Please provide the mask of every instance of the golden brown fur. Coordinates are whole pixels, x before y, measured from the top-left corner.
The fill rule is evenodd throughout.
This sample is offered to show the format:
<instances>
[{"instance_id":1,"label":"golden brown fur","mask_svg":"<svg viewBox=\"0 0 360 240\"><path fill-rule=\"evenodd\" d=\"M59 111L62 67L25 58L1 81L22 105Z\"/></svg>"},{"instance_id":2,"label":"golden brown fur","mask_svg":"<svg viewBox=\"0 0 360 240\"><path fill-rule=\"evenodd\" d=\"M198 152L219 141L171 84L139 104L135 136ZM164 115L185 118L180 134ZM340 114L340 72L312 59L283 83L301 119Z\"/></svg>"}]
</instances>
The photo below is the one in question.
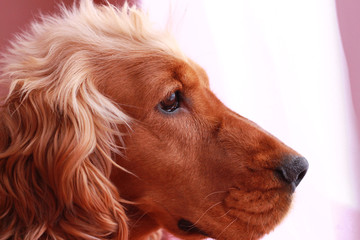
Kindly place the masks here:
<instances>
[{"instance_id":1,"label":"golden brown fur","mask_svg":"<svg viewBox=\"0 0 360 240\"><path fill-rule=\"evenodd\" d=\"M154 31L144 14L133 8L118 9L112 6L94 6L91 1L85 0L71 10L63 9L61 15L43 18L41 22L33 24L30 32L19 36L3 59L2 81L11 82L10 91L0 111L0 239L150 239L159 238L157 230L163 228L184 239L199 239L207 235L219 239L257 239L274 228L284 216L291 202L291 192L288 186L276 177L274 170L281 164L283 157L298 154L251 122L226 108L210 90L206 73L199 66L183 55L168 32ZM180 108L173 112L163 112L159 104L175 92L181 94ZM197 232L178 227L183 219L193 224Z\"/></svg>"}]
</instances>

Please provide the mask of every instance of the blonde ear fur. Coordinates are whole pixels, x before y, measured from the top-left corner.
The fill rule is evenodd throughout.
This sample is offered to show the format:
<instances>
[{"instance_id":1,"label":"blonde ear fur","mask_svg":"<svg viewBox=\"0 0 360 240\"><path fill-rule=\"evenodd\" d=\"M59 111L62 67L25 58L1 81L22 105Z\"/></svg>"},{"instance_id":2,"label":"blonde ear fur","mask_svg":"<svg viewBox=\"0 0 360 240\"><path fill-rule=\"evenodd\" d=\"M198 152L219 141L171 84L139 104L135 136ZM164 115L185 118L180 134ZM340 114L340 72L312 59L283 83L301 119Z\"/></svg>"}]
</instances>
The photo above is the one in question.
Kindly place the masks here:
<instances>
[{"instance_id":1,"label":"blonde ear fur","mask_svg":"<svg viewBox=\"0 0 360 240\"><path fill-rule=\"evenodd\" d=\"M60 16L44 17L40 23L33 24L30 32L18 37L3 60L3 81L11 81L9 94L0 111L0 239L115 239L128 239L128 233L125 213L121 203L122 201L115 186L108 180L113 165L112 154L118 153L117 139L122 139L117 126L130 122L129 118L110 100L98 91L98 81L94 77L91 60L97 55L96 51L117 51L109 57L125 60L135 54L140 55L149 48L179 54L177 47L171 45L168 37L162 38L150 32L144 15L136 9L125 7L121 10L111 6L96 7L91 1L85 0L71 10L63 9Z\"/></svg>"}]
</instances>

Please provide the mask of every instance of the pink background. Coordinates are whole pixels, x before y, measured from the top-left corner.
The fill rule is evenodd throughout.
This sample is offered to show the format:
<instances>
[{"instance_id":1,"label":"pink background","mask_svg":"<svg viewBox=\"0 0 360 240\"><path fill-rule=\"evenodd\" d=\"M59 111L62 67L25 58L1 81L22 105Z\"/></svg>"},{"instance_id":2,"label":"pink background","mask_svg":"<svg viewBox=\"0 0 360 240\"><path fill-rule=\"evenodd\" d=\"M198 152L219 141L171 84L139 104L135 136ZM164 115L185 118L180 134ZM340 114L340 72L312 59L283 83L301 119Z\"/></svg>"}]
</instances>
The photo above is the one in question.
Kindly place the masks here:
<instances>
[{"instance_id":1,"label":"pink background","mask_svg":"<svg viewBox=\"0 0 360 240\"><path fill-rule=\"evenodd\" d=\"M294 208L282 225L265 239L330 239L353 240L360 238L360 206L359 202L360 168L360 152L359 148L360 136L360 30L360 0L337 0L334 5L337 16L335 23L342 45L337 49L340 53L336 60L344 67L345 76L341 78L342 88L346 89L344 98L350 98L350 102L345 101L344 105L352 119L346 119L338 124L347 126L351 134L347 140L351 146L348 159L340 159L335 163L317 164L315 159L309 159L310 165L309 175L300 186ZM232 90L254 92L261 90L264 95L273 96L264 90L258 89L256 83L248 83L246 90L237 89L233 82L216 80L230 77L224 71L227 65L222 58L223 51L217 45L221 38L215 25L217 20L212 17L210 7L203 1L199 0L185 6L184 16L178 17L184 28L177 37L181 45L189 55L204 66L212 80L212 87L216 94L229 105L235 106L242 106L243 102L233 94ZM55 3L60 2L55 0L35 0L31 1L14 0L10 1L0 1L0 50L3 52L15 33L27 28L29 22L41 12L46 13L56 11ZM304 145L291 138L303 137L287 130L283 123L291 124L271 116L274 106L285 105L292 95L285 95L285 98L266 99L259 103L253 101L245 105L254 105L256 113L243 107L239 112L264 125L271 131L282 137L281 139L311 156L315 156L320 160L322 152L314 154ZM347 165L355 177L350 179L348 184L334 187L334 194L316 194L323 189L320 183L325 184L338 178L340 182L343 175L337 175L335 171L328 175L325 174L331 166L336 169L342 163ZM250 48L254 55L263 57L264 63L251 64L256 60L249 59L248 66L260 71L273 71L267 68L267 60L276 57L276 53L271 53L269 45L273 44L270 38L258 38L263 49L252 51L256 48ZM255 22L248 25L244 24L244 29L236 28L232 31L244 31L251 34L262 34L265 30L260 28L266 25L256 18L261 6L245 5L241 6L250 11L247 16L242 17L247 21L254 20ZM145 6L156 21L164 22L166 18L161 18L161 13L166 15L169 11L168 1L154 0L143 0ZM349 188L353 197L348 201L341 196L337 197L336 188ZM278 112L282 119L287 118L292 119L296 117L295 113ZM283 10L290 13L293 6L284 3ZM302 27L308 17L304 15L297 27ZM311 142L313 136L304 136L301 141ZM0 95L5 95L6 87L0 86ZM328 103L329 106L343 100L339 98ZM70 4L73 0L65 0L65 4ZM331 2L329 9L323 8L323 12L331 10ZM333 129L321 129L324 133ZM262 56L265 52L271 56ZM286 88L286 82L280 86ZM319 98L325 93L319 92ZM314 142L314 146L322 143ZM325 39L328 33L324 31ZM252 81L257 81L256 75ZM326 24L335 25L331 22ZM252 40L249 45L254 44ZM171 2L181 2L175 0ZM283 68L287 66L285 62ZM331 185L326 188L331 189Z\"/></svg>"},{"instance_id":2,"label":"pink background","mask_svg":"<svg viewBox=\"0 0 360 240\"><path fill-rule=\"evenodd\" d=\"M354 109L356 116L357 129L359 142L360 142L360 74L360 16L360 1L356 0L336 0L336 6L340 32L348 70L349 78L351 89L352 98ZM355 165L358 172L358 177L360 174L360 160L358 157Z\"/></svg>"},{"instance_id":3,"label":"pink background","mask_svg":"<svg viewBox=\"0 0 360 240\"><path fill-rule=\"evenodd\" d=\"M350 84L353 104L356 117L356 124L358 143L360 142L360 43L360 26L359 28L360 20L360 1L354 0L336 0L336 6L338 17L339 27L348 70ZM344 220L343 229L345 232L349 230L344 226L355 224L357 231L352 235L354 240L360 238L360 216L359 212L355 213L348 209L343 211L339 210L340 218ZM360 192L359 184L360 180L360 155L358 149L358 154L355 160L354 168L357 173L358 178L358 196Z\"/></svg>"}]
</instances>

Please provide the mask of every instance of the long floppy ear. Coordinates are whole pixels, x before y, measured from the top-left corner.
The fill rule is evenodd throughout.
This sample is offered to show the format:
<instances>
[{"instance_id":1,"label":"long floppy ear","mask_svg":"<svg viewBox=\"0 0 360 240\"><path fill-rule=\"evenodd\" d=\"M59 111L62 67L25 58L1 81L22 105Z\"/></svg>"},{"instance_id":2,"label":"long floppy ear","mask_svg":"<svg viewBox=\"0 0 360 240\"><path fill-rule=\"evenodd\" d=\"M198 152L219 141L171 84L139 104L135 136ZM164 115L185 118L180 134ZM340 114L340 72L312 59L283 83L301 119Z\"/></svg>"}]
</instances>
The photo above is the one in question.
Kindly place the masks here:
<instances>
[{"instance_id":1,"label":"long floppy ear","mask_svg":"<svg viewBox=\"0 0 360 240\"><path fill-rule=\"evenodd\" d=\"M9 94L0 110L0 239L127 239L128 233L125 214L121 204L122 201L114 185L108 180L113 163L111 156L116 150L121 137L117 128L121 124L126 124L128 119L113 103L98 91L96 80L92 77L90 64L84 51L67 51L68 43L51 36L35 39L25 36L15 44L9 54L5 58L4 74L2 78L11 81ZM49 44L52 40L57 44Z\"/></svg>"}]
</instances>

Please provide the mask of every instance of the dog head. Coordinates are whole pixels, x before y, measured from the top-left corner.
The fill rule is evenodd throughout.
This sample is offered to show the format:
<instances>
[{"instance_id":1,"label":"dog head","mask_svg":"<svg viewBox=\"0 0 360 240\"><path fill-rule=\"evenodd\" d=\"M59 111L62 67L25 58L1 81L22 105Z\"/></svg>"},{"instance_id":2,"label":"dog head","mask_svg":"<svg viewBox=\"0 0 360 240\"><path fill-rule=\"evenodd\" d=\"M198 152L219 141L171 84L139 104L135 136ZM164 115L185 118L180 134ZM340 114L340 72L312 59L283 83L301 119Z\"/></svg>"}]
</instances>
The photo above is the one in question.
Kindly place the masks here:
<instances>
[{"instance_id":1,"label":"dog head","mask_svg":"<svg viewBox=\"0 0 360 240\"><path fill-rule=\"evenodd\" d=\"M129 72L118 67L122 71L107 80L105 93L117 102L128 104L122 108L133 119L129 133L123 137L125 145L124 156L117 157L117 163L135 175L114 169L111 178L125 198L137 204L129 209L135 221L132 227L137 230L133 234L145 231L146 227L162 226L182 238L195 239L202 236L208 236L220 239L256 239L268 232L283 218L290 206L292 194L306 172L308 165L305 159L254 123L230 110L219 101L209 88L208 79L203 69L190 60L155 53L150 59L141 57L135 61L134 69L130 68ZM123 86L130 90L124 94L117 91ZM128 79L132 79L131 86L127 86ZM117 82L116 87L109 82Z\"/></svg>"},{"instance_id":2,"label":"dog head","mask_svg":"<svg viewBox=\"0 0 360 240\"><path fill-rule=\"evenodd\" d=\"M308 165L305 159L254 123L227 108L210 90L208 77L203 69L183 54L168 33L154 30L144 14L133 8L124 7L122 11L112 6L95 6L89 1L82 1L79 7L72 10L63 10L60 16L44 18L42 23L34 24L31 33L18 40L5 58L4 78L11 81L10 92L2 109L0 124L0 178L0 192L3 197L0 202L0 229L4 236L36 239L45 236L52 237L93 239L91 237L125 239L130 228L130 239L140 239L161 227L184 239L200 239L207 236L219 239L257 239L274 228L288 212L294 190L306 173Z\"/></svg>"}]
</instances>

